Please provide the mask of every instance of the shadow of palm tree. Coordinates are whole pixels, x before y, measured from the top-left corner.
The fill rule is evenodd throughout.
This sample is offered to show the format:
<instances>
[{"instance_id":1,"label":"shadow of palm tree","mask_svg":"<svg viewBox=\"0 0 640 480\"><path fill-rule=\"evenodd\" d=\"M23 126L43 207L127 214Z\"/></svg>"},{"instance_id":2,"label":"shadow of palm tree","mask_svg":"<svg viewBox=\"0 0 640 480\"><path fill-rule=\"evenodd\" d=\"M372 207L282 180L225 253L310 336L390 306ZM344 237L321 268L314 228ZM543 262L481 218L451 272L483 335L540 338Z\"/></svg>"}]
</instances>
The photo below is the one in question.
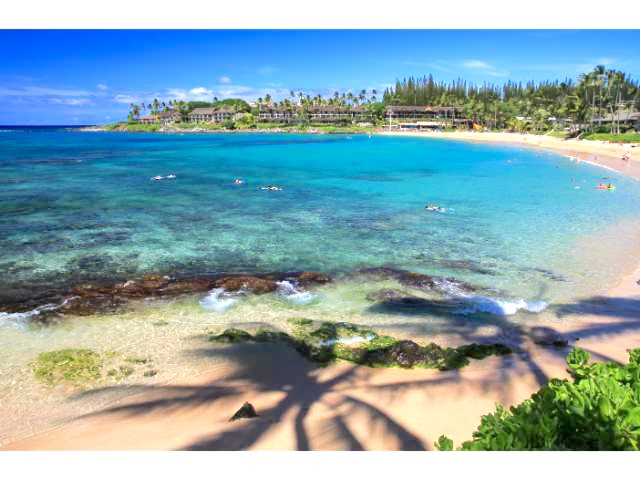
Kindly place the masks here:
<instances>
[{"instance_id":1,"label":"shadow of palm tree","mask_svg":"<svg viewBox=\"0 0 640 480\"><path fill-rule=\"evenodd\" d=\"M105 387L78 394L78 398L126 389L127 392L143 394L142 400L138 395L123 403L94 412L86 417L105 415L143 416L153 412L168 413L182 409L212 404L226 397L238 395L247 390L263 393L277 392L285 395L271 407L258 411L259 417L230 423L229 428L197 439L179 448L182 450L240 450L250 448L255 445L287 416L294 416L295 445L297 450L311 450L318 436L334 438L343 450L361 450L366 449L349 426L348 415L356 410L362 411L404 450L423 450L427 447L413 434L376 406L342 393L355 385L367 383L366 368L346 365L330 378L319 378L326 369L303 358L296 352L282 345L272 344L236 344L221 348L215 346L190 351L186 354L216 360L232 361L236 368L223 378L214 380L215 384L201 386L195 385L114 387ZM309 411L320 405L331 414L314 423L313 438L311 438L306 424ZM339 413L337 406L349 403L349 413ZM227 419L235 413L229 410Z\"/></svg>"}]
</instances>

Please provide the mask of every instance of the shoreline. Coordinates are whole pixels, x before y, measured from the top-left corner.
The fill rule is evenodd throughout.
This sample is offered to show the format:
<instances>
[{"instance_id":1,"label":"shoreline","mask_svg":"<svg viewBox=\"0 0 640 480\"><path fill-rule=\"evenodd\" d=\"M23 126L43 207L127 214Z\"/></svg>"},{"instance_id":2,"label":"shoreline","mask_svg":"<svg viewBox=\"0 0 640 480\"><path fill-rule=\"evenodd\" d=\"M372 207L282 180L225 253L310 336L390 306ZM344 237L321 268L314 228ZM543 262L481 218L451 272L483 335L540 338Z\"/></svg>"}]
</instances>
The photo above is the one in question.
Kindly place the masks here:
<instances>
[{"instance_id":1,"label":"shoreline","mask_svg":"<svg viewBox=\"0 0 640 480\"><path fill-rule=\"evenodd\" d=\"M612 170L634 179L640 180L640 144L621 144L592 140L560 139L543 135L526 134L502 132L423 132L377 131L375 135L398 137L409 137L439 139L484 143L510 144L535 148L562 153L580 161ZM622 160L622 156L628 151L631 155L631 160L627 161Z\"/></svg>"}]
</instances>

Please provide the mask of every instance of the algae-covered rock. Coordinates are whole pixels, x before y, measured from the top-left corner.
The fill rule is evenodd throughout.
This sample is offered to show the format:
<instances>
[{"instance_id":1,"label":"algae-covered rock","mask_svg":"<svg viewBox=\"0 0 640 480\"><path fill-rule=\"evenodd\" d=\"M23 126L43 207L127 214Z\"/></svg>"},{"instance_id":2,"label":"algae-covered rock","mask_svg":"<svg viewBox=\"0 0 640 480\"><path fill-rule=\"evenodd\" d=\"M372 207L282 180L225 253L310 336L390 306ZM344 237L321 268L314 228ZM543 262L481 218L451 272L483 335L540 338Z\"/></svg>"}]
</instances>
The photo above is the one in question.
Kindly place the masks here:
<instances>
[{"instance_id":1,"label":"algae-covered rock","mask_svg":"<svg viewBox=\"0 0 640 480\"><path fill-rule=\"evenodd\" d=\"M238 329L232 328L225 330L222 334L215 336L211 336L209 340L225 343L233 343L251 341L254 339L248 332Z\"/></svg>"},{"instance_id":2,"label":"algae-covered rock","mask_svg":"<svg viewBox=\"0 0 640 480\"><path fill-rule=\"evenodd\" d=\"M52 385L62 382L67 382L77 386L83 385L101 379L103 362L99 354L89 349L70 349L72 348L41 353L32 365L33 372L37 379L47 384Z\"/></svg>"},{"instance_id":3,"label":"algae-covered rock","mask_svg":"<svg viewBox=\"0 0 640 480\"><path fill-rule=\"evenodd\" d=\"M279 343L288 345L306 358L316 363L325 364L339 359L373 367L434 368L445 370L461 368L468 364L470 359L481 359L491 355L502 355L513 353L510 348L501 344L480 345L475 343L455 348L444 348L434 343L423 346L409 340L401 340L388 336L381 336L372 330L354 324L325 322L316 327L313 321L305 319L290 319L288 323L292 329L292 334L272 330L260 329L253 335L243 330L233 329L225 330L222 334L210 336L210 340L226 343L249 341Z\"/></svg>"},{"instance_id":4,"label":"algae-covered rock","mask_svg":"<svg viewBox=\"0 0 640 480\"><path fill-rule=\"evenodd\" d=\"M31 365L35 378L48 385L66 384L78 387L87 386L107 378L113 381L120 381L134 374L136 365L144 365L151 361L147 358L135 357L124 357L117 352L108 352L98 353L90 349L74 348L65 349L41 353ZM119 364L124 360L125 364Z\"/></svg>"},{"instance_id":5,"label":"algae-covered rock","mask_svg":"<svg viewBox=\"0 0 640 480\"><path fill-rule=\"evenodd\" d=\"M259 417L252 404L245 402L241 408L229 419L230 422L246 418L254 418Z\"/></svg>"}]
</instances>

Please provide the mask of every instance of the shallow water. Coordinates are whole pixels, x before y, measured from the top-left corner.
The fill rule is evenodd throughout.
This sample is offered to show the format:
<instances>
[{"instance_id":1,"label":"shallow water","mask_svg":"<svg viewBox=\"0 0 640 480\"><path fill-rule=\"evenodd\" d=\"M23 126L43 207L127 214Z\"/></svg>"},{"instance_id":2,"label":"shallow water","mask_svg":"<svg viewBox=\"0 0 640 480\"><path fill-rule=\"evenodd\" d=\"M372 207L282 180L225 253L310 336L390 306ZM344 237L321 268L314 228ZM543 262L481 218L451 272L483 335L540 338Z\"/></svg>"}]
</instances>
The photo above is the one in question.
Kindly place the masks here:
<instances>
[{"instance_id":1,"label":"shallow water","mask_svg":"<svg viewBox=\"0 0 640 480\"><path fill-rule=\"evenodd\" d=\"M27 366L39 352L71 346L150 356L159 372L155 378L143 378L139 372L124 383L151 383L189 377L214 362L196 353L210 347L205 332L239 324L285 327L287 318L302 316L319 320L354 322L414 339L454 343L485 337L493 341L518 341L510 325L548 321L556 307L607 289L629 266L628 257L636 250L639 231L640 183L594 166L574 163L559 155L512 146L497 146L429 139L330 135L212 134L175 135L41 131L19 132L0 132L0 300L20 298L85 280L122 279L147 273L185 274L316 270L336 276L337 282L305 291L284 283L274 295L229 297L225 291L167 301L140 301L125 314L65 319L59 324L43 328L30 326L28 319L0 315L0 398L18 420L35 414L45 401L51 408L69 393L38 387ZM484 288L478 296L457 297L451 308L402 310L384 309L369 297L381 289L393 289L428 300L442 300L443 295L411 289L394 281L350 276L358 268L389 266L466 281ZM73 403L75 412L105 403L105 396ZM616 183L615 192L594 190L601 181ZM427 202L446 208L445 213L425 211ZM260 190L263 185L280 185L283 191ZM175 174L176 179L150 180L153 176ZM238 176L246 181L241 186L232 183Z\"/></svg>"}]
</instances>

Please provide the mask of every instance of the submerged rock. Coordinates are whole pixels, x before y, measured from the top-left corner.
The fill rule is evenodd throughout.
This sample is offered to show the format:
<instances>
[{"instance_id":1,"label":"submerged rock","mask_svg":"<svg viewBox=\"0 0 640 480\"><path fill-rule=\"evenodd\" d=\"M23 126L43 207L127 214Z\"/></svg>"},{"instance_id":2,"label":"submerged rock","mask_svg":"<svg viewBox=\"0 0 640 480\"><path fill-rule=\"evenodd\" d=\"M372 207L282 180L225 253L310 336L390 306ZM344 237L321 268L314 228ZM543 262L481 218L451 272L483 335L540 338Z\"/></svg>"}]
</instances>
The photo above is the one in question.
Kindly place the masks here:
<instances>
[{"instance_id":1,"label":"submerged rock","mask_svg":"<svg viewBox=\"0 0 640 480\"><path fill-rule=\"evenodd\" d=\"M229 276L220 278L214 281L214 287L222 288L226 291L230 291L234 292L239 291L245 291L257 294L261 294L273 292L277 289L277 284L274 280L262 278L254 276Z\"/></svg>"},{"instance_id":2,"label":"submerged rock","mask_svg":"<svg viewBox=\"0 0 640 480\"><path fill-rule=\"evenodd\" d=\"M477 287L457 279L434 276L388 267L376 267L359 270L358 273L371 276L394 279L403 285L424 290L436 291L447 294L464 292L468 293L478 291Z\"/></svg>"},{"instance_id":3,"label":"submerged rock","mask_svg":"<svg viewBox=\"0 0 640 480\"><path fill-rule=\"evenodd\" d=\"M100 294L95 295L79 296L69 300L57 310L57 313L64 314L69 314L81 316L86 316L100 313L105 314L120 313L124 311L128 302L123 298L115 296Z\"/></svg>"},{"instance_id":4,"label":"submerged rock","mask_svg":"<svg viewBox=\"0 0 640 480\"><path fill-rule=\"evenodd\" d=\"M245 418L254 418L259 417L252 404L245 402L241 408L229 419L229 422L234 421Z\"/></svg>"}]
</instances>

